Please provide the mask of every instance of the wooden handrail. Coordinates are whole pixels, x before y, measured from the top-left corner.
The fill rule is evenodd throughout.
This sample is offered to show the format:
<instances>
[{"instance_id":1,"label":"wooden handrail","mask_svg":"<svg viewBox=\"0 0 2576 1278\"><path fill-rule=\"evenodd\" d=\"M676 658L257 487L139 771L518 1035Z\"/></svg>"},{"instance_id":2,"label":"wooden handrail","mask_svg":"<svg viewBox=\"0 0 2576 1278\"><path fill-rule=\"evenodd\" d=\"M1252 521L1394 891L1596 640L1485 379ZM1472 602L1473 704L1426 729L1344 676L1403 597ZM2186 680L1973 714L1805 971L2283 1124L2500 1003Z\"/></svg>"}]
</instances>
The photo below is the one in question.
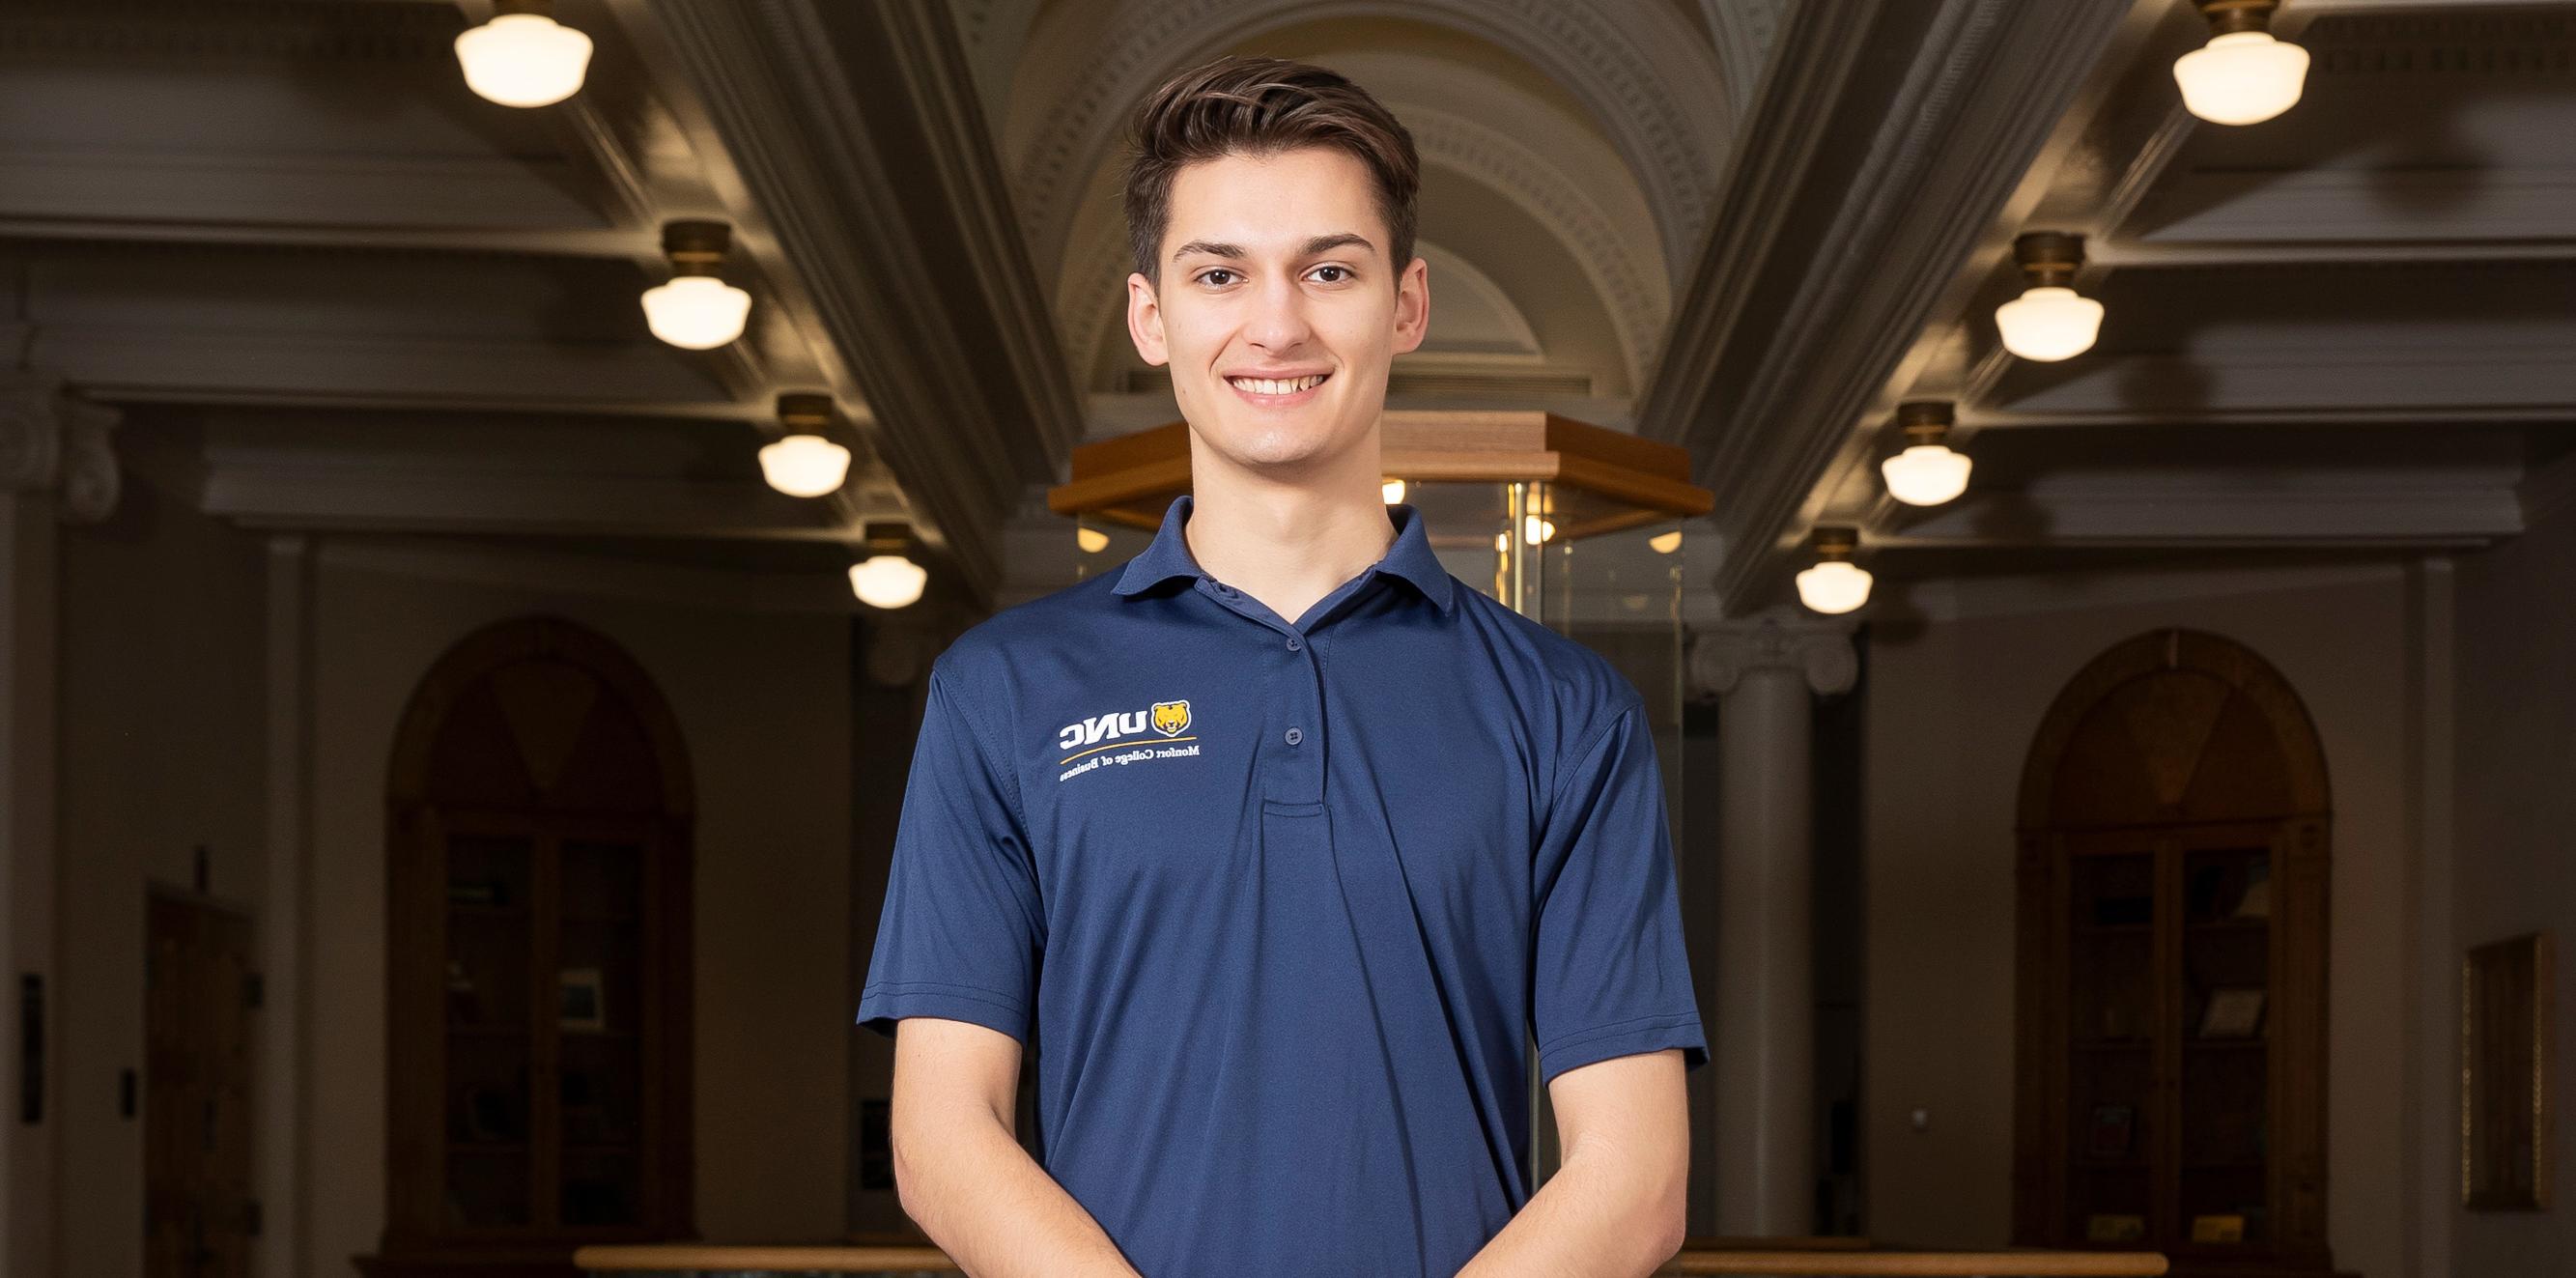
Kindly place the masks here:
<instances>
[{"instance_id":1,"label":"wooden handrail","mask_svg":"<svg viewBox=\"0 0 2576 1278\"><path fill-rule=\"evenodd\" d=\"M1657 1273L1672 1275L1828 1275L1849 1278L1882 1275L1931 1276L1935 1278L2149 1278L2166 1273L2167 1260L2161 1253L2019 1249L1984 1251L1890 1250L1871 1248L1866 1239L1724 1239L1742 1246L1687 1246ZM935 1246L736 1246L697 1244L585 1245L573 1257L576 1267L597 1273L741 1272L836 1273L955 1273L958 1267Z\"/></svg>"}]
</instances>

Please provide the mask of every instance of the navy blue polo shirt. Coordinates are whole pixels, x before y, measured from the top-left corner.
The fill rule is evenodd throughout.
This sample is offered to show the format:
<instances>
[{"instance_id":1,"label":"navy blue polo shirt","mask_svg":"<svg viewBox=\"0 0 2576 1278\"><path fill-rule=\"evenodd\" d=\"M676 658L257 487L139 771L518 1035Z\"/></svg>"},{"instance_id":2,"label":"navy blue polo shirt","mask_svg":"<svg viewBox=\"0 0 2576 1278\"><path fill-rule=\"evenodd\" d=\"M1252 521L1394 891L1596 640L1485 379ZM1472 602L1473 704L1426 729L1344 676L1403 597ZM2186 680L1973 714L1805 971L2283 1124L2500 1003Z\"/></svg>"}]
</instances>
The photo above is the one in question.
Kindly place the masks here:
<instances>
[{"instance_id":1,"label":"navy blue polo shirt","mask_svg":"<svg viewBox=\"0 0 2576 1278\"><path fill-rule=\"evenodd\" d=\"M1181 533L1193 499L1174 499L1151 546L1118 570L1001 612L965 633L934 662L859 1021L891 1037L901 1017L962 1019L1020 1038L1036 1065L1035 1156L1145 1275L1454 1275L1529 1198L1526 1034L1535 1034L1542 1078L1619 1055L1679 1047L1692 1068L1707 1060L1683 943L1663 791L1642 697L1604 658L1452 578L1411 506L1388 507L1399 533L1382 559L1290 621L1198 568Z\"/></svg>"}]
</instances>

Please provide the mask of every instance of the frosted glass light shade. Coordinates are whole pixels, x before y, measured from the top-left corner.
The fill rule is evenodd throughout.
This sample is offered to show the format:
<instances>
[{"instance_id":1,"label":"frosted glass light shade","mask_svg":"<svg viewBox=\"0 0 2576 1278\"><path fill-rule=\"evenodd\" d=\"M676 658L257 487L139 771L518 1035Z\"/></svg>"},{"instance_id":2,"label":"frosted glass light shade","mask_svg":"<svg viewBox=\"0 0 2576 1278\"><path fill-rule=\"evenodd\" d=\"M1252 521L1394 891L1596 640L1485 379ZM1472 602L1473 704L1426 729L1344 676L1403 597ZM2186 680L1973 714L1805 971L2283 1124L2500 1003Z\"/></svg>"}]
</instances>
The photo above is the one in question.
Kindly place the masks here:
<instances>
[{"instance_id":1,"label":"frosted glass light shade","mask_svg":"<svg viewBox=\"0 0 2576 1278\"><path fill-rule=\"evenodd\" d=\"M1552 539L1556 531L1556 527L1553 522L1536 515L1525 515L1523 526L1523 539L1526 544L1535 546Z\"/></svg>"},{"instance_id":2,"label":"frosted glass light shade","mask_svg":"<svg viewBox=\"0 0 2576 1278\"><path fill-rule=\"evenodd\" d=\"M1078 527L1077 532L1077 546L1084 553L1098 553L1106 549L1110 543L1110 539L1105 531L1088 527Z\"/></svg>"},{"instance_id":3,"label":"frosted glass light shade","mask_svg":"<svg viewBox=\"0 0 2576 1278\"><path fill-rule=\"evenodd\" d=\"M666 343L686 349L711 349L733 341L743 333L751 295L712 276L682 275L645 292L641 298L651 332Z\"/></svg>"},{"instance_id":4,"label":"frosted glass light shade","mask_svg":"<svg viewBox=\"0 0 2576 1278\"><path fill-rule=\"evenodd\" d=\"M2036 361L2060 361L2084 352L2094 344L2104 312L2101 302L2078 295L2070 288L2052 285L2028 288L2020 297L1997 308L1996 317L2004 346L2015 356Z\"/></svg>"},{"instance_id":5,"label":"frosted glass light shade","mask_svg":"<svg viewBox=\"0 0 2576 1278\"><path fill-rule=\"evenodd\" d=\"M2299 100L2311 56L2299 45L2278 41L2266 31L2250 30L2216 35L2202 48L2182 55L2172 67L2186 107L2195 116L2214 123L2240 125L2255 123L2280 115Z\"/></svg>"},{"instance_id":6,"label":"frosted glass light shade","mask_svg":"<svg viewBox=\"0 0 2576 1278\"><path fill-rule=\"evenodd\" d=\"M859 600L877 608L892 609L908 606L918 600L926 583L927 571L907 558L896 555L874 555L849 568L849 576L854 593Z\"/></svg>"},{"instance_id":7,"label":"frosted glass light shade","mask_svg":"<svg viewBox=\"0 0 2576 1278\"><path fill-rule=\"evenodd\" d=\"M1669 555L1679 550L1682 543L1682 530L1674 529L1649 537L1649 545L1656 553Z\"/></svg>"},{"instance_id":8,"label":"frosted glass light shade","mask_svg":"<svg viewBox=\"0 0 2576 1278\"><path fill-rule=\"evenodd\" d=\"M1882 461L1882 471L1889 494L1899 501L1918 506L1938 505L1954 499L1965 491L1972 465L1970 459L1942 444L1916 444Z\"/></svg>"},{"instance_id":9,"label":"frosted glass light shade","mask_svg":"<svg viewBox=\"0 0 2576 1278\"><path fill-rule=\"evenodd\" d=\"M1406 482L1399 478L1388 478L1383 481L1381 490L1383 502L1390 505L1403 503L1406 491Z\"/></svg>"},{"instance_id":10,"label":"frosted glass light shade","mask_svg":"<svg viewBox=\"0 0 2576 1278\"><path fill-rule=\"evenodd\" d=\"M1797 573L1795 581L1800 597L1805 606L1818 613L1839 614L1853 611L1867 602L1873 578L1867 571L1845 560L1826 560Z\"/></svg>"},{"instance_id":11,"label":"frosted glass light shade","mask_svg":"<svg viewBox=\"0 0 2576 1278\"><path fill-rule=\"evenodd\" d=\"M581 88L594 45L582 31L560 25L547 15L509 12L459 34L453 44L468 85L476 94L499 104L517 107L537 107L560 101Z\"/></svg>"},{"instance_id":12,"label":"frosted glass light shade","mask_svg":"<svg viewBox=\"0 0 2576 1278\"><path fill-rule=\"evenodd\" d=\"M846 447L810 433L782 437L762 447L758 454L764 477L772 488L791 496L814 497L837 491L844 483L851 456Z\"/></svg>"}]
</instances>

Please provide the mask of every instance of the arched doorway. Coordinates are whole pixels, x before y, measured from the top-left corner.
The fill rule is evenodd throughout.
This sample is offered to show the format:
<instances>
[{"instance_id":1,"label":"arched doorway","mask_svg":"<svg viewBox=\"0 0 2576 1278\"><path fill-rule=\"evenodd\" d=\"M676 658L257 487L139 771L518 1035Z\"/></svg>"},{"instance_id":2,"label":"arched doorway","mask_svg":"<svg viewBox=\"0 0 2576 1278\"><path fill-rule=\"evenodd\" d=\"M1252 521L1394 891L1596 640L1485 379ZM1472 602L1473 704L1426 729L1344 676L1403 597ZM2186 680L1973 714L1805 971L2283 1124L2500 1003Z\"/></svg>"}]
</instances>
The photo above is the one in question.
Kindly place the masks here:
<instances>
[{"instance_id":1,"label":"arched doorway","mask_svg":"<svg viewBox=\"0 0 2576 1278\"><path fill-rule=\"evenodd\" d=\"M476 1272L565 1266L581 1243L686 1238L691 1232L690 977L691 771L674 716L643 668L609 638L562 618L530 617L493 624L460 640L421 679L398 728L388 778L388 1214L380 1254L360 1261L372 1273Z\"/></svg>"},{"instance_id":2,"label":"arched doorway","mask_svg":"<svg viewBox=\"0 0 2576 1278\"><path fill-rule=\"evenodd\" d=\"M2139 635L2104 652L2070 680L2039 726L2025 763L2018 808L2016 1239L2033 1245L2147 1247L2170 1254L2177 1275L2208 1268L2326 1270L2324 1145L2327 898L2330 808L2323 750L2302 701L2277 671L2250 649L2218 635L2172 628Z\"/></svg>"}]
</instances>

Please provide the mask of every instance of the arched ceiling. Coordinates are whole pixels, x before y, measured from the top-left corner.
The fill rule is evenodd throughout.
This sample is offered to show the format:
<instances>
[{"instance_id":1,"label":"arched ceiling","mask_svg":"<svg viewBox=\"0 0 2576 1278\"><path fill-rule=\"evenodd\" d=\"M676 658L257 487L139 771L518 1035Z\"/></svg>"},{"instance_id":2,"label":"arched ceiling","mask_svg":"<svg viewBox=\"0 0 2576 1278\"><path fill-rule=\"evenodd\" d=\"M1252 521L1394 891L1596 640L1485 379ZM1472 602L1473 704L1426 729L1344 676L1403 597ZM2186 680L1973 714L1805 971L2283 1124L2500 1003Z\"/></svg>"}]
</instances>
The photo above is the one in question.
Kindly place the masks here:
<instances>
[{"instance_id":1,"label":"arched ceiling","mask_svg":"<svg viewBox=\"0 0 2576 1278\"><path fill-rule=\"evenodd\" d=\"M1695 8L1679 2L1594 8L1487 0L1268 0L1219 4L1195 0L1119 0L1114 5L992 2L960 4L959 21L979 76L1023 235L1045 288L1075 387L1093 399L1093 434L1117 433L1170 408L1121 399L1161 394L1160 375L1135 357L1123 329L1124 281L1130 270L1118 192L1131 105L1175 72L1226 52L1291 57L1340 70L1388 104L1413 134L1424 165L1421 233L1433 271L1434 321L1425 347L1399 361L1389 397L1477 395L1523 403L1539 392L1613 400L1617 417L1657 356L1672 307L1673 281L1699 243L1735 111L1722 56ZM1534 342L1527 351L1491 350L1487 317L1511 314Z\"/></svg>"}]
</instances>

